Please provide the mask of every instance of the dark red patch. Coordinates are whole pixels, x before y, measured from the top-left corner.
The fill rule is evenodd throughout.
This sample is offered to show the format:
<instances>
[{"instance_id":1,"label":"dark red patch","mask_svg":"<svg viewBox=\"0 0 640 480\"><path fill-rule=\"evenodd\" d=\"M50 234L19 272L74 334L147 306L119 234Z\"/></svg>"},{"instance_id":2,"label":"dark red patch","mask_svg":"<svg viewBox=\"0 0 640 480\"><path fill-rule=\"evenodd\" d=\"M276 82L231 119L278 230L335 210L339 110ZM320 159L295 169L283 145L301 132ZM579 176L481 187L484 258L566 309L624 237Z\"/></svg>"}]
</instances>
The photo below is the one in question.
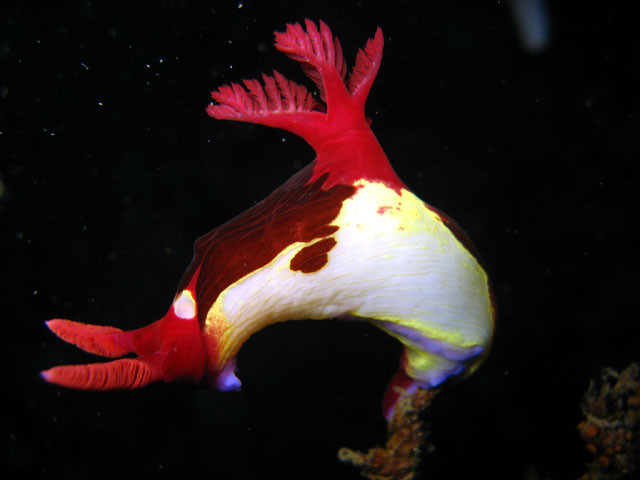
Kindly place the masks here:
<instances>
[{"instance_id":1,"label":"dark red patch","mask_svg":"<svg viewBox=\"0 0 640 480\"><path fill-rule=\"evenodd\" d=\"M327 254L337 243L335 239L331 237L315 243L302 249L294 256L290 262L290 269L294 271L300 271L304 273L311 273L320 270L328 261L328 256Z\"/></svg>"},{"instance_id":2,"label":"dark red patch","mask_svg":"<svg viewBox=\"0 0 640 480\"><path fill-rule=\"evenodd\" d=\"M267 264L288 245L297 242L307 242L332 235L339 227L330 225L340 212L343 201L355 193L355 187L336 183L325 190L328 174L323 175L309 183L316 162L313 162L276 190L264 200L231 220L201 237L195 243L193 260L182 278L178 291L186 287L200 265L200 269L195 291L198 308L198 320L202 326L210 308L222 291L237 280ZM309 260L310 256L305 252L305 257Z\"/></svg>"},{"instance_id":3,"label":"dark red patch","mask_svg":"<svg viewBox=\"0 0 640 480\"><path fill-rule=\"evenodd\" d=\"M388 206L382 206L377 209L377 213L380 215L382 215L388 210L392 209L394 207Z\"/></svg>"}]
</instances>

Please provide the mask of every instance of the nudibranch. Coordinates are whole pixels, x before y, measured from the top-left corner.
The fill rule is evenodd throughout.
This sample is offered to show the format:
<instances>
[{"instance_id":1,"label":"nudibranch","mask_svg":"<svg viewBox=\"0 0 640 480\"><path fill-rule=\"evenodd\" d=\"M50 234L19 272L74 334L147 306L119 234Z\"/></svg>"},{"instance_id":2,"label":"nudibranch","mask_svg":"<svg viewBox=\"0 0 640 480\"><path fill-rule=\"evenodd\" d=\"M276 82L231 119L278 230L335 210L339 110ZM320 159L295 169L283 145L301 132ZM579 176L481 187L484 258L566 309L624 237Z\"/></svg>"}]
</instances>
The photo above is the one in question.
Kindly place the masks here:
<instances>
[{"instance_id":1,"label":"nudibranch","mask_svg":"<svg viewBox=\"0 0 640 480\"><path fill-rule=\"evenodd\" d=\"M236 374L236 358L243 343L254 333L271 324L288 320L341 318L367 320L403 343L399 372L393 378L385 396L384 409L388 419L400 392L436 387L450 377L471 373L487 354L493 334L494 312L490 283L469 239L449 217L417 198L397 176L372 131L364 111L367 98L381 62L384 37L380 28L357 54L355 65L349 76L340 43L325 23L306 20L304 29L300 24L287 25L285 32L275 32L275 47L299 63L317 87L317 96L275 71L273 75L223 86L212 93L213 102L206 109L211 117L259 124L286 130L303 138L317 152L314 160L261 202L196 240L194 254L167 314L150 325L131 331L58 319L47 321L48 327L62 339L90 353L113 358L135 352L138 356L85 365L58 366L42 372L44 380L66 387L103 390L137 388L159 380L210 384L223 391L236 390L242 385Z\"/></svg>"}]
</instances>

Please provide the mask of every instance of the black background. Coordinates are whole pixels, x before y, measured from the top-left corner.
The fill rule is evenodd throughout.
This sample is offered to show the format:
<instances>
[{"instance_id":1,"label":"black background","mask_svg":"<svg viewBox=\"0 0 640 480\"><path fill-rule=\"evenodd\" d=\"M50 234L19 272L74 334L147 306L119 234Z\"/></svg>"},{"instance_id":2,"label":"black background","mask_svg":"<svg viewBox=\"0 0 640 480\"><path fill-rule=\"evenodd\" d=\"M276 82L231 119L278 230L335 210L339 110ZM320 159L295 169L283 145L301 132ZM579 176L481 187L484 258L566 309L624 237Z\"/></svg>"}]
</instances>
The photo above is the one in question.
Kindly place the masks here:
<instances>
[{"instance_id":1,"label":"black background","mask_svg":"<svg viewBox=\"0 0 640 480\"><path fill-rule=\"evenodd\" d=\"M349 63L380 24L385 34L384 60L366 108L375 132L397 172L418 196L455 218L481 250L496 288L499 316L492 355L473 377L441 394L431 411L434 453L425 456L421 478L576 478L587 459L576 429L581 395L603 366L621 369L638 357L637 313L638 279L637 243L632 235L638 157L640 44L633 14L610 6L549 5L552 40L548 51L534 56L522 49L508 6L501 2L233 2L162 2L134 5L82 1L62 9L35 9L20 1L1 8L0 33L0 201L2 360L1 456L3 477L80 478L130 478L153 474L168 478L359 478L355 469L337 462L336 451L343 445L364 449L384 441L385 425L379 408L383 392L397 365L398 344L371 326L344 322L292 322L269 327L247 341L238 358L242 393L221 393L201 387L161 383L132 392L75 392L42 383L37 372L54 365L94 360L53 337L42 321L58 317L128 329L144 326L165 314L192 253L193 239L259 201L314 157L311 149L295 136L263 127L211 120L205 113L210 89L275 68L299 82L306 81L296 65L272 48L272 32L303 18L323 19L341 39Z\"/></svg>"}]
</instances>

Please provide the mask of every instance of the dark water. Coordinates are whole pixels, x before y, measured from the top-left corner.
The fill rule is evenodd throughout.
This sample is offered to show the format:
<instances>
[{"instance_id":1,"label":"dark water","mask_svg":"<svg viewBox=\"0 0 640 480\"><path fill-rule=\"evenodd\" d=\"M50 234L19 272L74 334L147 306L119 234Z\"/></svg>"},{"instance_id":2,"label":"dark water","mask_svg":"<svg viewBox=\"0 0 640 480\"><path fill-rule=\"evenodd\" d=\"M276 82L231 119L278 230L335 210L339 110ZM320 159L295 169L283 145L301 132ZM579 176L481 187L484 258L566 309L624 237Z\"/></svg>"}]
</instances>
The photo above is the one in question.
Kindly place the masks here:
<instances>
[{"instance_id":1,"label":"dark water","mask_svg":"<svg viewBox=\"0 0 640 480\"><path fill-rule=\"evenodd\" d=\"M168 478L359 478L355 470L336 461L341 445L365 449L385 440L380 404L386 384L397 367L398 344L371 326L336 322L300 322L273 326L253 337L240 352L239 364L243 393L223 393L189 386L156 384L140 391L101 393L68 391L41 383L37 372L52 365L94 360L57 340L41 322L58 317L131 329L164 316L191 256L193 239L257 202L314 157L310 148L294 136L267 128L216 121L204 114L211 88L276 68L299 82L305 81L297 66L272 48L272 32L306 17L325 20L340 37L349 62L379 24L385 33L384 61L367 106L373 128L398 174L420 197L451 215L469 233L482 253L497 291L499 317L492 356L472 378L442 394L432 409L434 453L424 457L422 478L576 478L587 458L575 427L580 419L579 402L590 381L605 365L620 369L638 357L636 296L639 288L637 242L630 232L635 220L640 121L639 101L640 45L632 15L622 9L556 6L549 8L552 36L548 50L536 56L523 51L507 6L500 2L445 2L404 2L375 5L359 2L158 2L153 6L113 6L106 2L80 2L76 8L39 10L17 1L0 9L0 210L3 401L0 424L3 477L130 478L156 474Z\"/></svg>"}]
</instances>

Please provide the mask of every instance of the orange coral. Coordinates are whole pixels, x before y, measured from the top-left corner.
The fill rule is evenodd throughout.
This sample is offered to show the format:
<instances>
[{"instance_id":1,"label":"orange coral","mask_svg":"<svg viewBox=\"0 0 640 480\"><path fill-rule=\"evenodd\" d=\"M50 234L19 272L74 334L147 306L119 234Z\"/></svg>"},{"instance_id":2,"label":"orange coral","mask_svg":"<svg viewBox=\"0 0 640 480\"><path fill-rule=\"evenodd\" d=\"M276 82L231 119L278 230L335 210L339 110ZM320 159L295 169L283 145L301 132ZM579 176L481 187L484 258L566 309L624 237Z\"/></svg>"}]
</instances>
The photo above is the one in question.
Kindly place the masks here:
<instances>
[{"instance_id":1,"label":"orange coral","mask_svg":"<svg viewBox=\"0 0 640 480\"><path fill-rule=\"evenodd\" d=\"M394 414L388 425L388 435L385 447L373 447L366 453L358 452L345 447L340 449L338 456L341 461L350 463L361 468L362 475L370 480L410 480L414 477L427 434L421 419L421 413L427 408L437 392L436 390L427 390L419 388L415 393L403 396L396 405Z\"/></svg>"},{"instance_id":2,"label":"orange coral","mask_svg":"<svg viewBox=\"0 0 640 480\"><path fill-rule=\"evenodd\" d=\"M640 433L640 367L636 364L632 364L620 374L609 368L603 370L601 378L596 381L592 380L581 405L585 419L577 425L583 439L586 443L586 449L596 458L588 464L590 470L582 476L582 480L614 480L632 477L637 471L637 463L640 458L640 444L637 439Z\"/></svg>"}]
</instances>

